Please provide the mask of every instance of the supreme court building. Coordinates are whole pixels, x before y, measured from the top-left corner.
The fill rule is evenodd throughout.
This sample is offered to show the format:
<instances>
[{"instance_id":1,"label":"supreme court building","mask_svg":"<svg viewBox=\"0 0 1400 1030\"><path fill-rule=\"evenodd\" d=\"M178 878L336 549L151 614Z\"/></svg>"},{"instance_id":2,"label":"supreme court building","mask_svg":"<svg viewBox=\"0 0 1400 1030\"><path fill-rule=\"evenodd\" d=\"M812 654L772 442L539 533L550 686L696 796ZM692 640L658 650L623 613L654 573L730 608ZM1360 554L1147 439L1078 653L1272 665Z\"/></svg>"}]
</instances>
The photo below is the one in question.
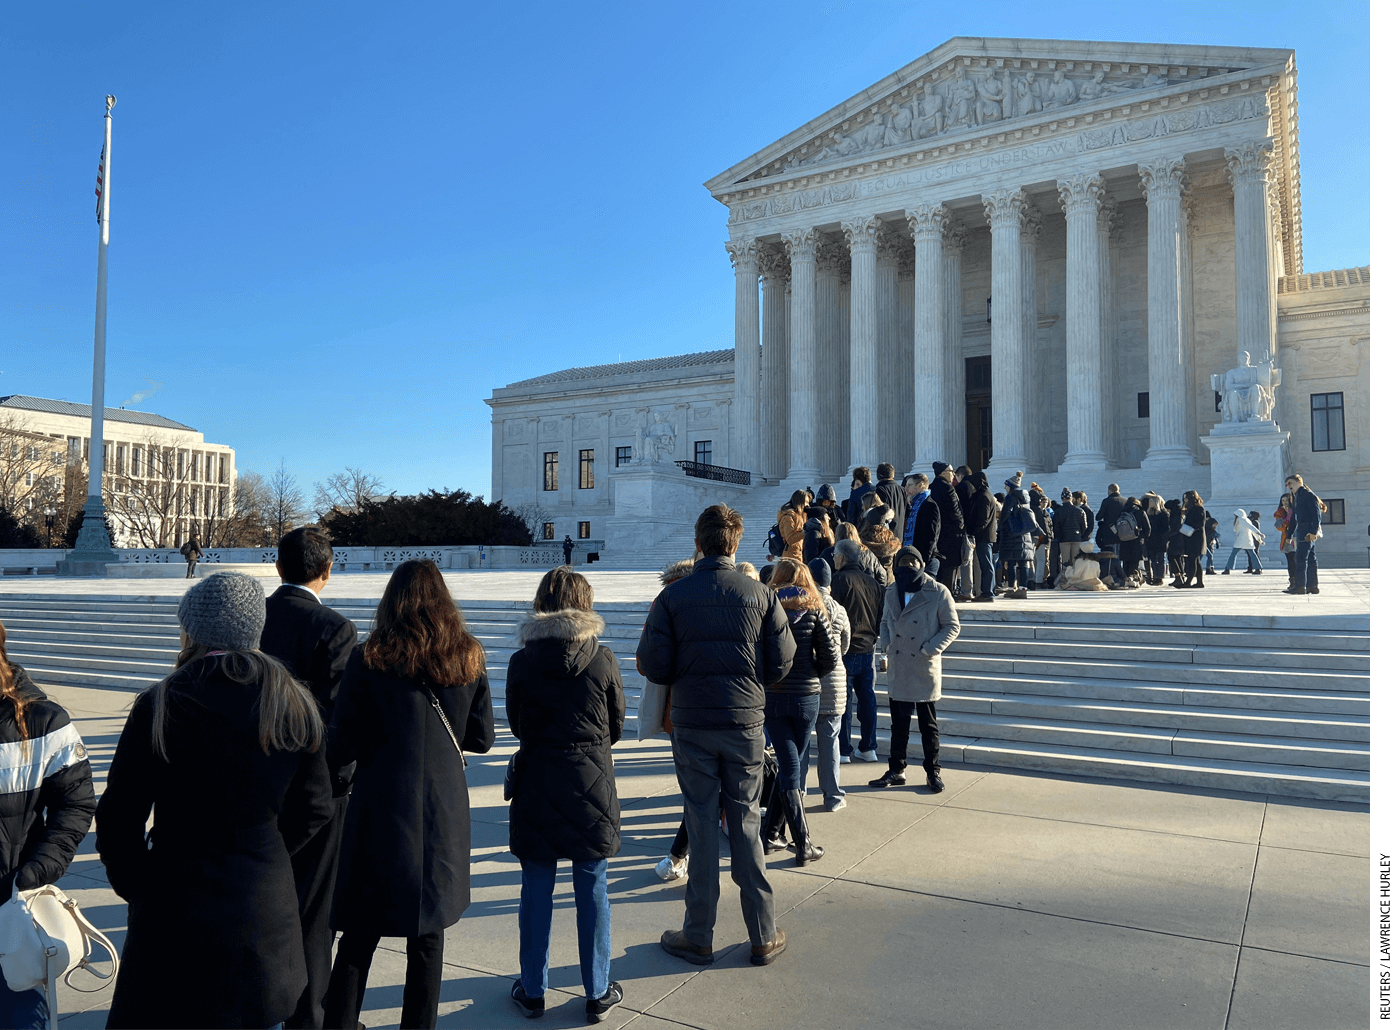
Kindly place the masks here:
<instances>
[{"instance_id":1,"label":"supreme court building","mask_svg":"<svg viewBox=\"0 0 1400 1030\"><path fill-rule=\"evenodd\" d=\"M705 430L707 463L751 473L751 488L843 484L851 467L890 461L903 473L941 461L987 468L994 487L1019 468L1057 495L1061 485L1101 492L1109 481L1170 496L1192 488L1217 501L1278 496L1284 468L1300 470L1321 497L1340 502L1326 551L1364 555L1369 508L1369 268L1305 273L1302 262L1297 75L1292 50L1047 40L955 38L704 183L729 212L727 249L735 274L734 348L729 376L707 355L707 381L688 380L684 404L717 412ZM614 456L658 410L674 430L674 384L601 366L571 371L567 389L535 380L494 391L495 495L511 503L559 503L539 487L542 447L520 448L528 421L626 410L617 441L598 439L602 455ZM1259 384L1245 413L1225 388L1225 373ZM700 461L694 440L676 430L674 459ZM1213 452L1217 471L1254 478L1247 488L1211 482ZM583 497L605 520L610 500Z\"/></svg>"}]
</instances>

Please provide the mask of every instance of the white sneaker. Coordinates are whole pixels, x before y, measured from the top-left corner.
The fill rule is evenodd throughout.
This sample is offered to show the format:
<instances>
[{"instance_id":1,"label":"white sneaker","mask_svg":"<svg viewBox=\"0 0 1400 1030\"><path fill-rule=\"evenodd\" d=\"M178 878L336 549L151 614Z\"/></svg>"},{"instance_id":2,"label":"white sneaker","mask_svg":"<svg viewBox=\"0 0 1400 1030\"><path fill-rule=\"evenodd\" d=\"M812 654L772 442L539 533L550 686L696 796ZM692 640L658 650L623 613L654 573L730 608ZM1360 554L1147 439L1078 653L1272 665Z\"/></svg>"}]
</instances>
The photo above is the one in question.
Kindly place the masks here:
<instances>
[{"instance_id":1,"label":"white sneaker","mask_svg":"<svg viewBox=\"0 0 1400 1030\"><path fill-rule=\"evenodd\" d=\"M865 762L878 762L878 757L877 753L874 749L867 751L854 750L853 756L858 759Z\"/></svg>"},{"instance_id":2,"label":"white sneaker","mask_svg":"<svg viewBox=\"0 0 1400 1030\"><path fill-rule=\"evenodd\" d=\"M852 758L848 755L840 755L840 764L850 764Z\"/></svg>"},{"instance_id":3,"label":"white sneaker","mask_svg":"<svg viewBox=\"0 0 1400 1030\"><path fill-rule=\"evenodd\" d=\"M837 812L845 808L847 804L844 798L838 798L827 803L825 808L829 812Z\"/></svg>"},{"instance_id":4,"label":"white sneaker","mask_svg":"<svg viewBox=\"0 0 1400 1030\"><path fill-rule=\"evenodd\" d=\"M688 856L678 857L669 854L655 866L655 874L663 881L673 881L685 877L688 870Z\"/></svg>"}]
</instances>

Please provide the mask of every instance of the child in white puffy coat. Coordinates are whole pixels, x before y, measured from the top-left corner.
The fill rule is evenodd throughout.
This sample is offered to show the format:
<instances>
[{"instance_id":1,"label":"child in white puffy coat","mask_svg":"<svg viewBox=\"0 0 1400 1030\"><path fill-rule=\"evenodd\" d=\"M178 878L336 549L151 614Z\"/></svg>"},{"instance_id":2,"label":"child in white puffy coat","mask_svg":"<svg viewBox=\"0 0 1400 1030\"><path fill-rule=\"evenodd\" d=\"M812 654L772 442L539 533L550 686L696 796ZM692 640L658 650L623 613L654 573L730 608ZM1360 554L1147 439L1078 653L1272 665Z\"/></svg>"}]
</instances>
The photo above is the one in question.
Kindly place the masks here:
<instances>
[{"instance_id":1,"label":"child in white puffy coat","mask_svg":"<svg viewBox=\"0 0 1400 1030\"><path fill-rule=\"evenodd\" d=\"M1264 539L1262 532L1253 525L1244 509L1237 509L1234 513L1233 528L1234 536L1231 553L1222 574L1228 575L1234 567L1236 557L1242 550L1247 556L1247 573L1262 574L1262 567L1259 562L1257 549Z\"/></svg>"}]
</instances>

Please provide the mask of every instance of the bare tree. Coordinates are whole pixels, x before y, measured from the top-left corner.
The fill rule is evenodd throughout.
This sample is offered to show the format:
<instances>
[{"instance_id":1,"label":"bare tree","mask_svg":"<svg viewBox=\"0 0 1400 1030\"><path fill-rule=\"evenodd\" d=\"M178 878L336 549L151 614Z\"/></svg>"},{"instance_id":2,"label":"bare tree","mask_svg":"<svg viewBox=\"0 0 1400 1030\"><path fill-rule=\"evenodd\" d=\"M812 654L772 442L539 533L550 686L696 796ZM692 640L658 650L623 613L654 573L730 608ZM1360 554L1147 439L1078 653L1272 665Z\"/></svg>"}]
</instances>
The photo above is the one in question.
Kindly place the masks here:
<instances>
[{"instance_id":1,"label":"bare tree","mask_svg":"<svg viewBox=\"0 0 1400 1030\"><path fill-rule=\"evenodd\" d=\"M237 477L231 516L216 525L210 535L209 544L218 547L263 547L275 542L268 521L268 514L271 507L269 486L259 473L240 471Z\"/></svg>"},{"instance_id":2,"label":"bare tree","mask_svg":"<svg viewBox=\"0 0 1400 1030\"><path fill-rule=\"evenodd\" d=\"M337 508L347 512L358 511L365 502L383 492L384 484L380 477L357 468L347 467L342 471L331 474L324 483L317 481L314 486L313 514L317 520L323 519L333 509Z\"/></svg>"},{"instance_id":3,"label":"bare tree","mask_svg":"<svg viewBox=\"0 0 1400 1030\"><path fill-rule=\"evenodd\" d=\"M0 507L9 511L22 523L30 525L42 533L48 533L47 512L52 511L62 525L59 530L60 537L70 515L82 506L85 481L81 475L82 467L73 468L69 465L66 441L34 431L26 419L11 410L0 413Z\"/></svg>"},{"instance_id":4,"label":"bare tree","mask_svg":"<svg viewBox=\"0 0 1400 1030\"><path fill-rule=\"evenodd\" d=\"M308 521L309 513L304 496L295 478L287 469L283 458L277 470L267 482L268 492L268 525L274 532L274 541L279 540L287 532Z\"/></svg>"},{"instance_id":5,"label":"bare tree","mask_svg":"<svg viewBox=\"0 0 1400 1030\"><path fill-rule=\"evenodd\" d=\"M516 506L512 509L529 530L532 540L538 541L541 537L544 523L555 520L556 510L539 504L528 503Z\"/></svg>"}]
</instances>

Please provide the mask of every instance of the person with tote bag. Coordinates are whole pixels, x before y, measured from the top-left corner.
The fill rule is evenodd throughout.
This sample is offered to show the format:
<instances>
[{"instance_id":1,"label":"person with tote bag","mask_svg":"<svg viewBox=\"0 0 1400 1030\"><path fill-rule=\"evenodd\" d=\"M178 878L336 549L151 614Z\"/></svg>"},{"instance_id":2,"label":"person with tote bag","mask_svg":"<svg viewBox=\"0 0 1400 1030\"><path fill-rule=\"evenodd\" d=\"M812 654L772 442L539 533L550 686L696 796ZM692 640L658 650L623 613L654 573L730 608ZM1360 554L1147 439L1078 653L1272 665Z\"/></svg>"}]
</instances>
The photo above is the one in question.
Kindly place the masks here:
<instances>
[{"instance_id":1,"label":"person with tote bag","mask_svg":"<svg viewBox=\"0 0 1400 1030\"><path fill-rule=\"evenodd\" d=\"M7 775L0 791L0 900L8 900L16 890L29 890L57 882L66 872L90 826L96 806L90 766L85 747L67 712L41 692L21 666L8 662L5 627L0 622L0 751L4 756ZM0 974L0 1026L26 1029L50 1026L51 1002L40 989L11 990Z\"/></svg>"},{"instance_id":2,"label":"person with tote bag","mask_svg":"<svg viewBox=\"0 0 1400 1030\"><path fill-rule=\"evenodd\" d=\"M342 931L325 1004L325 1027L355 1030L375 952L381 937L407 938L407 966L401 1026L420 1028L436 1027L446 929L459 921L470 902L471 815L463 752L486 753L495 743L494 717L483 648L468 628L435 563L417 559L400 565L389 579L368 638L350 654L331 723L329 761L339 791L353 775L330 926Z\"/></svg>"}]
</instances>

